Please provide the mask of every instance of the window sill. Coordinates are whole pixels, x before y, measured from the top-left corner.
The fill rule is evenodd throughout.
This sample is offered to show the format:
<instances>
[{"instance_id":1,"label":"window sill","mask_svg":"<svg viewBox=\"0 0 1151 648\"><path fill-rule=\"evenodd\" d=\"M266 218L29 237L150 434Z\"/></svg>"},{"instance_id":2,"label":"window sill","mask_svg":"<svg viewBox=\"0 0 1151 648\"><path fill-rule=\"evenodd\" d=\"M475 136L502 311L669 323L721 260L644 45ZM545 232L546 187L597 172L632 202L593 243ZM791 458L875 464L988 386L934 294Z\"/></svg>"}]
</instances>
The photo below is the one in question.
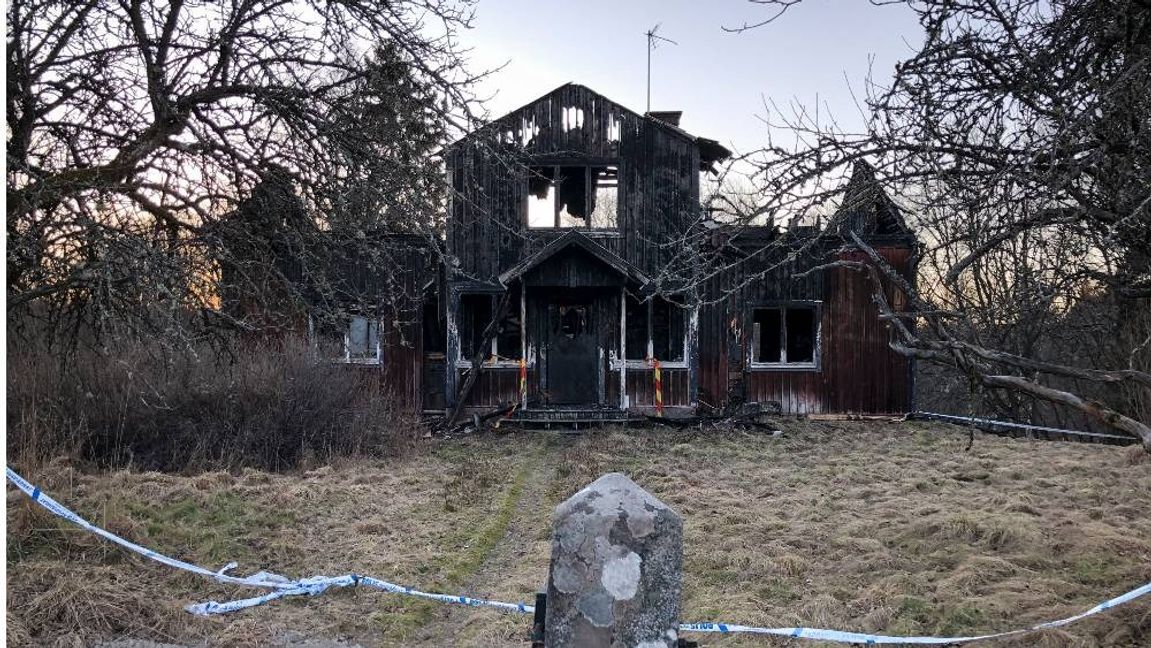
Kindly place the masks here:
<instances>
[{"instance_id":1,"label":"window sill","mask_svg":"<svg viewBox=\"0 0 1151 648\"><path fill-rule=\"evenodd\" d=\"M627 370L652 370L653 366L646 360L627 360L625 366ZM688 369L688 365L686 361L660 361L661 370L672 369ZM613 359L610 362L610 369L614 371L619 371L621 364L619 360Z\"/></svg>"},{"instance_id":2,"label":"window sill","mask_svg":"<svg viewBox=\"0 0 1151 648\"><path fill-rule=\"evenodd\" d=\"M482 363L482 367L486 369L519 369L520 365L519 360L504 360L494 361L487 360ZM471 361L461 360L457 360L454 366L458 369L470 369L472 365ZM526 366L530 369L534 369L534 362L528 362Z\"/></svg>"},{"instance_id":3,"label":"window sill","mask_svg":"<svg viewBox=\"0 0 1151 648\"><path fill-rule=\"evenodd\" d=\"M753 362L748 365L748 371L759 372L819 372L821 369L819 363L765 363Z\"/></svg>"},{"instance_id":4,"label":"window sill","mask_svg":"<svg viewBox=\"0 0 1151 648\"><path fill-rule=\"evenodd\" d=\"M381 364L380 360L376 358L334 358L330 361L336 364L355 365L359 365L368 366Z\"/></svg>"}]
</instances>

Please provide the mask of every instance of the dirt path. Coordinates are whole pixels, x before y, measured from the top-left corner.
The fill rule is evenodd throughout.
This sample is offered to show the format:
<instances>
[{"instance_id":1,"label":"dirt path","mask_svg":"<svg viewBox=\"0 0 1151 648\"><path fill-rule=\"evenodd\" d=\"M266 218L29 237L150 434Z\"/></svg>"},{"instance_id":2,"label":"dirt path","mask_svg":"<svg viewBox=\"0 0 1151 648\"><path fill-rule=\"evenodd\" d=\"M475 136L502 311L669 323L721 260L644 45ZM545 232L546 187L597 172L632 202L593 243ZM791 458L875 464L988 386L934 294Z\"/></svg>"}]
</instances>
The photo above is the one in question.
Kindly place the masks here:
<instances>
[{"instance_id":1,"label":"dirt path","mask_svg":"<svg viewBox=\"0 0 1151 648\"><path fill-rule=\"evenodd\" d=\"M540 452L528 462L522 488L505 533L459 593L468 595L512 602L523 601L531 605L535 593L546 583L548 546L551 538L540 530L548 530L554 504L550 496L551 486L556 474L555 463ZM532 616L503 612L489 608L472 608L461 606L446 606L413 639L413 645L430 646L459 645L490 645L527 642L532 622ZM545 557L541 565L540 555Z\"/></svg>"}]
</instances>

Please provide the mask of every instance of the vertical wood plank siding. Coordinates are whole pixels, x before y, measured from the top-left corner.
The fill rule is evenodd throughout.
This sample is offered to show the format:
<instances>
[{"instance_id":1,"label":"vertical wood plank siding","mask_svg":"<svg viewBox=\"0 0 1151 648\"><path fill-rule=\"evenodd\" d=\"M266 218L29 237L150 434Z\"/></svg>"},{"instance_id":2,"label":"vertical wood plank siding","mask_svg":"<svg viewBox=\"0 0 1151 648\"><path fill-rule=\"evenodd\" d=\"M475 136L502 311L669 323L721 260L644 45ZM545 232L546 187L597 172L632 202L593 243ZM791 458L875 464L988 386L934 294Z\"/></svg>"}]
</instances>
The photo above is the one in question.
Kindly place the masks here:
<instances>
[{"instance_id":1,"label":"vertical wood plank siding","mask_svg":"<svg viewBox=\"0 0 1151 648\"><path fill-rule=\"evenodd\" d=\"M459 259L456 278L489 282L564 231L527 228L525 210L529 164L539 163L583 162L619 165L618 232L591 231L598 242L645 273L655 276L682 247L674 244L699 216L699 150L692 136L656 120L643 117L581 86L570 84L470 134L449 148L446 163L454 185L448 221L448 250ZM582 125L565 129L564 111L583 111Z\"/></svg>"},{"instance_id":2,"label":"vertical wood plank siding","mask_svg":"<svg viewBox=\"0 0 1151 648\"><path fill-rule=\"evenodd\" d=\"M800 278L793 276L816 263L840 259L866 262L862 253L836 252L815 254L797 264L770 268L780 260L776 258L757 259L709 281L704 293L718 300L703 307L700 324L700 402L703 407L719 408L734 402L778 403L785 413L904 413L910 405L911 393L909 361L890 349L890 325L880 320L872 299L870 281L856 270L835 267ZM782 304L793 301L820 303L820 361L818 370L756 370L749 366L752 333L751 310L759 305ZM877 247L879 254L906 278L911 276L911 250L905 246ZM898 310L906 309L900 294L888 286L888 298ZM763 277L747 281L762 271Z\"/></svg>"},{"instance_id":3,"label":"vertical wood plank siding","mask_svg":"<svg viewBox=\"0 0 1151 648\"><path fill-rule=\"evenodd\" d=\"M382 272L358 259L346 259L342 279L347 284L339 287L351 294L375 294L388 296L380 305L379 319L382 323L380 343L380 365L369 365L381 373L381 383L399 408L419 412L423 406L424 343L422 327L424 286L428 281L434 280L437 264L425 241L416 237L397 235L382 239L380 250L388 258L383 262L390 266L387 272Z\"/></svg>"},{"instance_id":4,"label":"vertical wood plank siding","mask_svg":"<svg viewBox=\"0 0 1151 648\"><path fill-rule=\"evenodd\" d=\"M618 229L583 231L656 285L665 295L683 289L689 298L699 298L698 349L688 350L691 363L698 359L697 383L693 386L689 369L664 369L665 406L688 406L694 399L706 410L744 402L776 402L788 413L891 413L907 411L911 397L909 362L889 349L890 332L871 301L868 279L853 270L835 268L802 274L837 257L839 241L814 241L820 234L807 227L783 235L771 228L749 228L735 241L716 241L715 249L688 250L685 236L699 224L700 143L677 127L637 114L584 87L570 83L472 133L449 147L445 159L454 190L447 218L447 251L452 258L445 279L449 290L499 290L498 277L566 232L562 229L528 229L526 213L529 165L618 164ZM753 308L796 301L820 304L820 362L817 370L764 370L749 366ZM604 381L593 398L611 407L619 403L619 373L607 368L609 351L619 349L619 284L569 255L560 255L538 270L537 286L599 286L606 297L596 301L597 320L606 328L597 343L602 353ZM520 278L528 287L526 332L536 354L529 378L529 404L546 403L547 359L539 344L547 338L547 299L532 299L532 278ZM484 409L518 401L518 374L515 368L485 369L466 405ZM626 388L632 407L654 406L651 370L626 370ZM736 256L719 264L740 261L708 278L696 293L688 283L697 265L719 254ZM911 276L911 248L907 242L878 246L879 253L905 276ZM449 356L447 387L460 374Z\"/></svg>"}]
</instances>

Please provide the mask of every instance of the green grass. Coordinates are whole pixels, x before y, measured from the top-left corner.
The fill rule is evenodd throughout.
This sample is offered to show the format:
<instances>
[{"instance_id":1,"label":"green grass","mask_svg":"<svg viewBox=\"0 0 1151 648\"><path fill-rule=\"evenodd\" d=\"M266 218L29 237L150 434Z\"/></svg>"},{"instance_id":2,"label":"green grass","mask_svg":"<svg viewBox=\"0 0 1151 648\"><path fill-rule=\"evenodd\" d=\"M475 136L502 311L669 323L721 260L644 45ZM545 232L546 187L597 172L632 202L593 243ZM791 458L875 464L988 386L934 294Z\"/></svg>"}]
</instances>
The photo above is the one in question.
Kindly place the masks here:
<instances>
[{"instance_id":1,"label":"green grass","mask_svg":"<svg viewBox=\"0 0 1151 648\"><path fill-rule=\"evenodd\" d=\"M529 457L520 467L495 501L494 511L489 515L481 518L477 528L462 528L444 537L443 548L434 561L429 562L430 590L444 592L454 592L474 576L504 537L521 498L528 475L540 459L538 454ZM445 485L445 512L456 512L458 499L463 498L473 505L479 505L497 489L497 475L504 474L483 469L484 462L472 454L444 451L439 455L457 462L461 472ZM401 641L409 638L412 633L430 622L445 607L437 602L420 599L407 599L374 616L374 620L385 630L387 635Z\"/></svg>"},{"instance_id":2,"label":"green grass","mask_svg":"<svg viewBox=\"0 0 1151 648\"><path fill-rule=\"evenodd\" d=\"M298 520L292 511L254 507L236 492L223 491L199 496L188 496L168 504L158 506L138 501L128 503L127 510L130 516L142 524L141 542L150 546L165 547L172 551L211 563L260 558L253 548L270 531L295 525Z\"/></svg>"}]
</instances>

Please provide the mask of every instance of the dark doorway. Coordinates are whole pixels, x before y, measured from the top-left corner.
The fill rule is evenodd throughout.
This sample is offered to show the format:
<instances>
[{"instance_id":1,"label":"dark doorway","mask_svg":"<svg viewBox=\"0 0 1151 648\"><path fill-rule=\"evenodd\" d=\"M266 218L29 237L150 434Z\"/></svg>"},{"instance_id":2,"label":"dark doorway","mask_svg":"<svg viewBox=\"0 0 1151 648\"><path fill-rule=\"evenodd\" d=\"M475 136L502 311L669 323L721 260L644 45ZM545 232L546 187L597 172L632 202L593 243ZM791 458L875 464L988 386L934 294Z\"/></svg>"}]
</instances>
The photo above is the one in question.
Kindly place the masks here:
<instances>
[{"instance_id":1,"label":"dark doorway","mask_svg":"<svg viewBox=\"0 0 1151 648\"><path fill-rule=\"evenodd\" d=\"M596 341L597 336L591 301L564 300L550 305L549 312L547 371L547 390L550 403L558 405L576 405L595 404L598 399L598 357Z\"/></svg>"}]
</instances>

